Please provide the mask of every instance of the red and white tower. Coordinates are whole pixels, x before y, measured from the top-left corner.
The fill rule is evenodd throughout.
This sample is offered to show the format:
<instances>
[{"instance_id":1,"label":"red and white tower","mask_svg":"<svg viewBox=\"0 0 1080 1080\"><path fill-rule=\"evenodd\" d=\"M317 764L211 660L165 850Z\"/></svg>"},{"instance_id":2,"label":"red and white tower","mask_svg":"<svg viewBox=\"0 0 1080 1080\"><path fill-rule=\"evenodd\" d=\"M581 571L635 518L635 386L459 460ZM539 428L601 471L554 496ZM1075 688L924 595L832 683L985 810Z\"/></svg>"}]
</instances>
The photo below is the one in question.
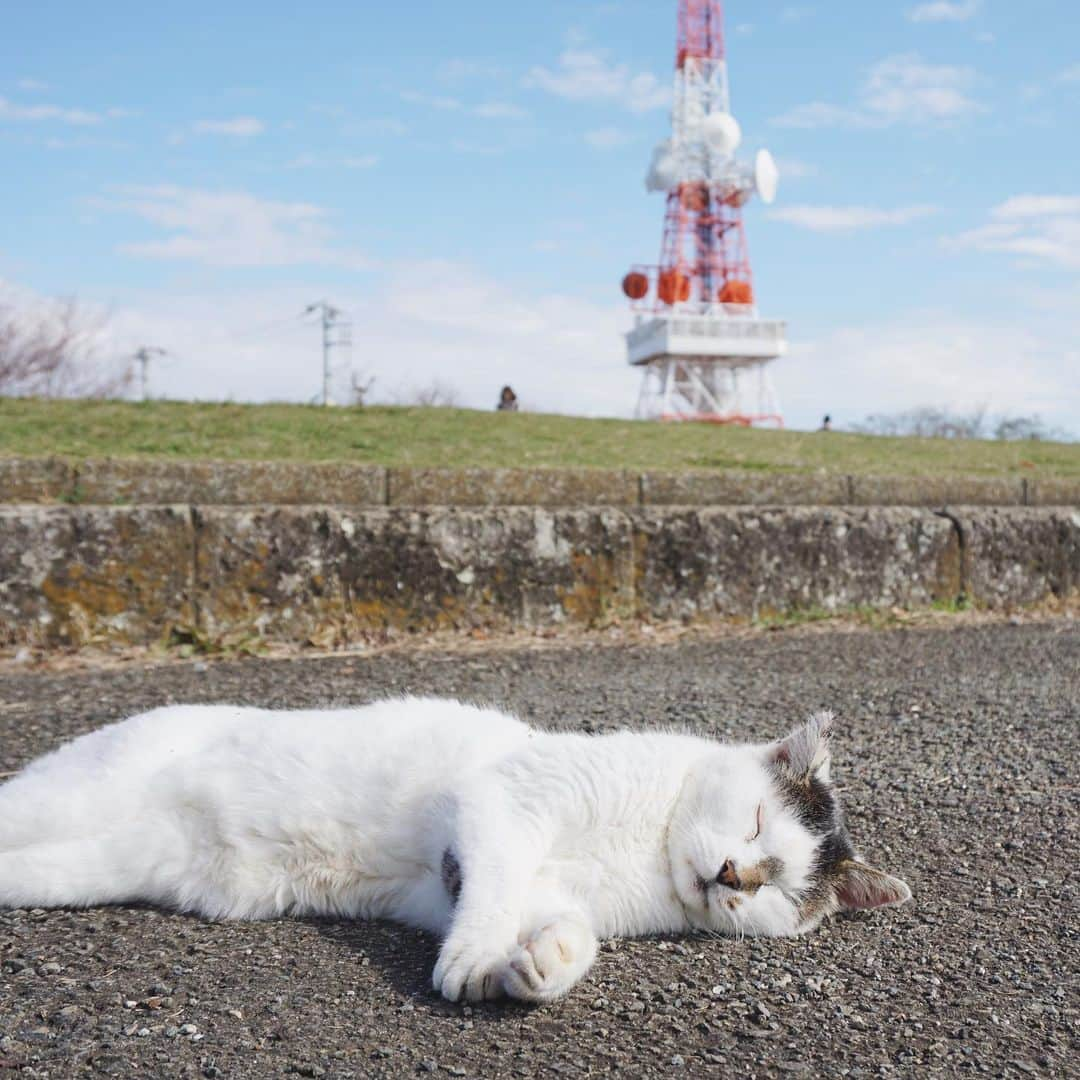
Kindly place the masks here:
<instances>
[{"instance_id":1,"label":"red and white tower","mask_svg":"<svg viewBox=\"0 0 1080 1080\"><path fill-rule=\"evenodd\" d=\"M643 381L637 409L639 418L707 421L732 424L783 423L768 371L769 363L786 352L786 324L759 318L741 210L756 191L767 204L775 198L779 172L770 153L759 151L752 167L735 159L742 131L731 113L720 0L679 0L671 138L657 145L646 180L647 191L666 191L667 202L659 266L634 266L622 282L636 316L634 328L627 334L629 364L643 367Z\"/></svg>"}]
</instances>

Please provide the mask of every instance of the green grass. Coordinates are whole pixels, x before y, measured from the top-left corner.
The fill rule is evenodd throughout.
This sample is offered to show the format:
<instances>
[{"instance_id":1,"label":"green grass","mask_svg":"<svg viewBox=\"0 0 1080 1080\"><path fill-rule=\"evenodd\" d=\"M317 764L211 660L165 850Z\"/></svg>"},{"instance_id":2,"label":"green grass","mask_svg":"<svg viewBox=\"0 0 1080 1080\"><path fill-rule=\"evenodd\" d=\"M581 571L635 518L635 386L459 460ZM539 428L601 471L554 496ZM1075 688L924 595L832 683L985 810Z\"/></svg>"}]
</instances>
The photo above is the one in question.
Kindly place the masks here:
<instances>
[{"instance_id":1,"label":"green grass","mask_svg":"<svg viewBox=\"0 0 1080 1080\"><path fill-rule=\"evenodd\" d=\"M1080 477L1080 444L1037 442L1013 443L863 436L836 432L810 433L576 418L536 414L500 414L456 409L379 407L322 409L314 406L48 400L0 397L0 455L94 457L107 456L203 459L260 459L457 467L480 466L589 467L672 470L729 469L801 472L823 470L847 473L911 474L1026 475Z\"/></svg>"}]
</instances>

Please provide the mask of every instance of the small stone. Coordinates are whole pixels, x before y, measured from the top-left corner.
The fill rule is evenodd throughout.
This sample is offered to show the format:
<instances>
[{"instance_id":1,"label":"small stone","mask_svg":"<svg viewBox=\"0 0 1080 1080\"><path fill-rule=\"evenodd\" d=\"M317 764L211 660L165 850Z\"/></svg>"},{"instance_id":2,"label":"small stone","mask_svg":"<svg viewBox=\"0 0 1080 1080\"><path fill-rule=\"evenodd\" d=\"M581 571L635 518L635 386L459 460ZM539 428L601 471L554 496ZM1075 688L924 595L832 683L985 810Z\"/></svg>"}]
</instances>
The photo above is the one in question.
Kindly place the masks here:
<instances>
[{"instance_id":1,"label":"small stone","mask_svg":"<svg viewBox=\"0 0 1080 1080\"><path fill-rule=\"evenodd\" d=\"M428 1059L421 1062L420 1067L422 1071L429 1072L435 1072L438 1068L438 1063L432 1059Z\"/></svg>"},{"instance_id":2,"label":"small stone","mask_svg":"<svg viewBox=\"0 0 1080 1080\"><path fill-rule=\"evenodd\" d=\"M62 969L60 964L56 962L45 962L38 969L39 974L44 975L52 975L59 974Z\"/></svg>"},{"instance_id":3,"label":"small stone","mask_svg":"<svg viewBox=\"0 0 1080 1080\"><path fill-rule=\"evenodd\" d=\"M684 1058L681 1055L677 1054L671 1058L671 1065L675 1067L680 1068L684 1066L685 1062Z\"/></svg>"},{"instance_id":4,"label":"small stone","mask_svg":"<svg viewBox=\"0 0 1080 1080\"><path fill-rule=\"evenodd\" d=\"M193 1035L197 1033L197 1026L191 1023L185 1023L179 1027L179 1033L182 1035Z\"/></svg>"}]
</instances>

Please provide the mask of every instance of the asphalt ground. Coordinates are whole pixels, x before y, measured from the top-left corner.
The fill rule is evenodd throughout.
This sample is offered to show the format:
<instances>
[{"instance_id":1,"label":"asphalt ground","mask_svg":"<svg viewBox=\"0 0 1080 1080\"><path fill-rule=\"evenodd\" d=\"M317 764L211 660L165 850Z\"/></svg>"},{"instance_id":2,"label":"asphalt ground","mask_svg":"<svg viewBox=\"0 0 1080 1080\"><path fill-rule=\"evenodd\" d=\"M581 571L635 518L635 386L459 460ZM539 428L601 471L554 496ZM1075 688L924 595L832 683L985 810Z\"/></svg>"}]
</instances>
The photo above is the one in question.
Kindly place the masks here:
<instances>
[{"instance_id":1,"label":"asphalt ground","mask_svg":"<svg viewBox=\"0 0 1080 1080\"><path fill-rule=\"evenodd\" d=\"M0 912L0 1069L52 1079L90 1075L210 1078L589 1075L678 1076L1076 1075L1078 1061L1078 765L1080 722L1080 628L1074 620L1036 625L780 634L645 647L394 653L365 658L224 662L91 672L6 674L0 680L0 771L9 772L74 734L169 701L231 701L280 707L361 702L386 693L439 693L507 705L532 722L590 731L673 724L703 734L758 739L777 736L810 710L829 706L841 715L833 761L856 842L868 859L906 878L916 900L902 909L838 917L805 940L734 941L705 938L608 942L588 978L561 1004L531 1009L507 1003L465 1007L441 1001L428 985L437 943L426 936L388 924L304 920L224 924L142 908Z\"/></svg>"}]
</instances>

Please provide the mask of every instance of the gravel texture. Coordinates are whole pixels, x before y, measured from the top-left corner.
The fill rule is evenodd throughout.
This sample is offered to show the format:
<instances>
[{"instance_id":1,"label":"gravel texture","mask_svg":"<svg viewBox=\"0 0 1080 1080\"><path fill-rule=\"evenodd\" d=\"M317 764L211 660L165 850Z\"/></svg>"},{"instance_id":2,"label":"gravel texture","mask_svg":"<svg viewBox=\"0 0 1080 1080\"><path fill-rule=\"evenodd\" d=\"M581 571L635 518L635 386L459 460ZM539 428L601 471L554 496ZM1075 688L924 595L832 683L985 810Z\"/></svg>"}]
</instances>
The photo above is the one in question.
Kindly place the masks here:
<instances>
[{"instance_id":1,"label":"gravel texture","mask_svg":"<svg viewBox=\"0 0 1080 1080\"><path fill-rule=\"evenodd\" d=\"M390 925L315 920L223 925L146 909L0 912L0 1070L21 1070L21 1076L333 1077L597 1075L624 1069L631 1076L1067 1075L1077 1062L1077 759L1080 722L1080 630L1065 620L1057 624L882 632L798 633L644 648L609 648L199 664L93 673L13 675L0 681L0 769L9 772L62 740L112 719L167 702L229 700L283 707L361 701L384 693L437 692L506 704L531 721L592 730L663 725L740 738L776 737L811 708L834 707L842 717L833 760L855 838L866 856L907 878L916 900L900 910L837 918L807 939L791 941L661 940L608 942L590 976L562 1003L533 1010L514 1005L456 1006L435 997L428 987L435 941Z\"/></svg>"}]
</instances>

